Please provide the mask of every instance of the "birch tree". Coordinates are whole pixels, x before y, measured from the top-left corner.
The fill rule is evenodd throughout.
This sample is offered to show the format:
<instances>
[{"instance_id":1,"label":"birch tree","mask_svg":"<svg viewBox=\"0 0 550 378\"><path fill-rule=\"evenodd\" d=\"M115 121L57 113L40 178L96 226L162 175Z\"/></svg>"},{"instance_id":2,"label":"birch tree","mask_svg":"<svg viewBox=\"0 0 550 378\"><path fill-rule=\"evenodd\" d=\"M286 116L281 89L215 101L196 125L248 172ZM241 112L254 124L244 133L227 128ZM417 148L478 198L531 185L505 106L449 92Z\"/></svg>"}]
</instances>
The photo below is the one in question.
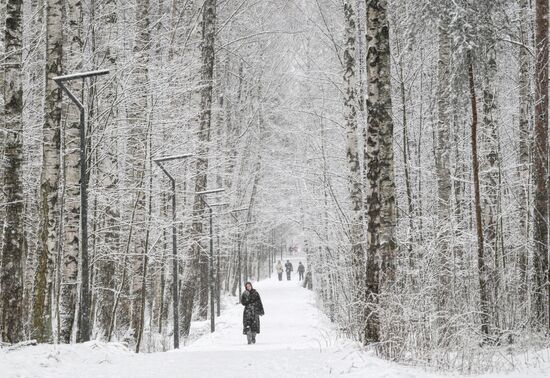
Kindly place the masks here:
<instances>
[{"instance_id":1,"label":"birch tree","mask_svg":"<svg viewBox=\"0 0 550 378\"><path fill-rule=\"evenodd\" d=\"M24 213L24 204L22 180L23 146L23 126L22 122L23 102L22 77L22 0L7 0L5 14L4 40L5 52L3 97L4 103L4 110L3 114L5 131L4 151L5 167L3 173L3 190L5 194L6 205L3 229L0 275L1 313L0 324L3 342L16 343L23 339L23 323L25 310L23 306L23 289L24 239L23 223Z\"/></svg>"},{"instance_id":2,"label":"birch tree","mask_svg":"<svg viewBox=\"0 0 550 378\"><path fill-rule=\"evenodd\" d=\"M485 236L485 246L484 251L486 260L495 262L487 278L492 294L488 298L492 316L491 322L495 323L498 318L494 307L498 300L498 287L501 283L498 278L500 261L498 241L498 218L500 193L499 176L500 158L497 117L498 112L496 84L497 80L497 59L496 36L490 30L483 39L484 43L482 54L484 63L482 73L482 115L482 128L480 148L482 155L480 170L480 179L482 190L482 211ZM493 20L494 7L489 6L486 10L486 15L489 20Z\"/></svg>"},{"instance_id":3,"label":"birch tree","mask_svg":"<svg viewBox=\"0 0 550 378\"><path fill-rule=\"evenodd\" d=\"M62 280L59 315L60 319L60 342L69 343L72 337L78 299L78 280L80 241L80 219L81 215L80 200L80 180L84 179L80 175L80 123L77 108L71 104L67 110L69 114L65 131L65 208L62 273ZM67 45L66 54L66 66L72 71L79 72L82 68L82 5L81 0L69 0L66 5L68 27L65 40ZM67 83L69 90L77 96L82 93L82 85L79 79Z\"/></svg>"},{"instance_id":4,"label":"birch tree","mask_svg":"<svg viewBox=\"0 0 550 378\"><path fill-rule=\"evenodd\" d=\"M387 0L372 0L367 3L367 94L367 117L368 129L365 144L365 168L367 172L367 189L366 210L368 215L367 260L366 280L367 284L367 309L365 333L365 343L380 341L381 329L379 314L380 294L391 287L395 272L395 256L397 247L394 235L396 221L393 149L393 130L390 73L390 60L389 27L387 16Z\"/></svg>"},{"instance_id":5,"label":"birch tree","mask_svg":"<svg viewBox=\"0 0 550 378\"><path fill-rule=\"evenodd\" d=\"M346 153L348 165L349 196L351 204L351 217L349 221L349 237L353 271L353 280L355 284L353 291L354 315L360 325L363 321L362 310L364 300L364 261L363 238L363 196L361 182L361 168L359 163L357 129L358 123L357 107L359 99L357 92L356 72L357 68L356 61L356 39L357 35L356 24L357 17L356 10L356 1L349 0L344 3L344 42L343 63L344 73L343 77L344 83L344 119L346 127Z\"/></svg>"},{"instance_id":6,"label":"birch tree","mask_svg":"<svg viewBox=\"0 0 550 378\"><path fill-rule=\"evenodd\" d=\"M54 262L54 254L57 250L59 241L59 205L58 200L60 165L60 153L61 99L62 95L60 87L53 81L53 77L62 75L62 54L63 30L61 26L62 10L62 2L58 0L48 0L46 7L46 32L47 36L46 45L46 82L44 108L45 118L43 126L43 146L41 179L40 222L38 250L38 263L35 280L33 311L32 315L33 335L40 342L47 342L51 340L52 324L52 306Z\"/></svg>"},{"instance_id":7,"label":"birch tree","mask_svg":"<svg viewBox=\"0 0 550 378\"><path fill-rule=\"evenodd\" d=\"M5 15L6 7L6 0L0 0L0 30L4 31L4 27L6 19ZM2 55L2 60L4 59L5 53L4 39L5 33L0 31L0 51ZM0 70L0 88L3 88L5 84L5 71L2 67ZM3 229L4 224L5 212L3 208L0 208L0 230ZM4 137L0 142L0 156L3 156L4 146ZM4 109L3 106L3 94L0 98L0 114L3 114ZM5 201L5 197L3 193L0 193L0 200L3 204ZM0 164L0 175L3 176L3 164ZM0 250L2 247L3 239L0 237ZM1 252L0 254L0 267L1 265ZM1 311L1 304L0 306L0 313Z\"/></svg>"}]
</instances>

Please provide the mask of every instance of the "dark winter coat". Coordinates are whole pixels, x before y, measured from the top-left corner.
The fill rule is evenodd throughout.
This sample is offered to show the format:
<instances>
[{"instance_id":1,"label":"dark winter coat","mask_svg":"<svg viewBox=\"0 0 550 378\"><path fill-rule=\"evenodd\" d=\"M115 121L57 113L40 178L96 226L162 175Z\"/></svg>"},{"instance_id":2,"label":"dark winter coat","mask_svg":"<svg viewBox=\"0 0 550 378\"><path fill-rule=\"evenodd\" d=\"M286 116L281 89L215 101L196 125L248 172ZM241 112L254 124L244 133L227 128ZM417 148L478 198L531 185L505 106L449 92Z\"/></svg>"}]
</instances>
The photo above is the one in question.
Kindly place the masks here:
<instances>
[{"instance_id":1,"label":"dark winter coat","mask_svg":"<svg viewBox=\"0 0 550 378\"><path fill-rule=\"evenodd\" d=\"M291 263L290 262L286 262L288 263L285 263L286 272L291 272L293 271L293 267Z\"/></svg>"},{"instance_id":2,"label":"dark winter coat","mask_svg":"<svg viewBox=\"0 0 550 378\"><path fill-rule=\"evenodd\" d=\"M298 272L302 273L306 270L305 269L304 265L300 264L299 264L298 268Z\"/></svg>"},{"instance_id":3,"label":"dark winter coat","mask_svg":"<svg viewBox=\"0 0 550 378\"><path fill-rule=\"evenodd\" d=\"M256 290L252 288L250 292L247 290L244 291L241 297L241 304L245 307L243 313L243 334L246 334L249 328L253 332L260 333L260 321L259 316L264 315L264 311L262 302L259 294Z\"/></svg>"}]
</instances>

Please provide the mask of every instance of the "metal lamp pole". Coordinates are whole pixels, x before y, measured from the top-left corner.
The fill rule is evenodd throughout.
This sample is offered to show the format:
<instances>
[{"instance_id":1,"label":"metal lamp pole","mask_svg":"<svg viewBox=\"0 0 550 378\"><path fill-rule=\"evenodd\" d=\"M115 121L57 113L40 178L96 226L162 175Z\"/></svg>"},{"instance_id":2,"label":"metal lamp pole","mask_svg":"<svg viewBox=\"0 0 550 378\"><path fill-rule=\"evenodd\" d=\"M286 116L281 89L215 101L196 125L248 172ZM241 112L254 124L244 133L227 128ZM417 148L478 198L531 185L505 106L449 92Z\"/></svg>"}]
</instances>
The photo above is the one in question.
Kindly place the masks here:
<instances>
[{"instance_id":1,"label":"metal lamp pole","mask_svg":"<svg viewBox=\"0 0 550 378\"><path fill-rule=\"evenodd\" d=\"M211 261L212 273L215 277L214 293L211 293L211 300L212 302L215 293L216 311L216 316L220 317L221 311L221 306L220 302L221 298L220 289L220 252L219 233L218 229L217 242L218 247L216 255L217 261L215 272L213 266L214 262L213 241L213 216L212 207L225 206L229 205L229 203L216 203L207 205L209 206L210 220L210 255ZM214 313L211 307L211 313Z\"/></svg>"},{"instance_id":2,"label":"metal lamp pole","mask_svg":"<svg viewBox=\"0 0 550 378\"><path fill-rule=\"evenodd\" d=\"M158 158L153 160L167 176L171 182L172 202L172 255L173 259L172 270L173 281L172 285L173 307L174 349L179 349L179 321L178 298L178 270L177 247L176 214L176 191L175 178L166 170L162 164L163 162L184 159L194 156L191 154L185 154L183 155L170 156Z\"/></svg>"},{"instance_id":3,"label":"metal lamp pole","mask_svg":"<svg viewBox=\"0 0 550 378\"><path fill-rule=\"evenodd\" d=\"M195 193L208 208L209 210L209 224L210 228L209 233L210 238L209 243L210 247L209 256L209 280L210 302L210 318L211 332L215 331L215 290L214 265L213 242L213 211L212 206L220 206L226 204L217 204L209 205L203 196L210 194L219 193L224 191L226 189L220 188L216 189L198 192Z\"/></svg>"},{"instance_id":4,"label":"metal lamp pole","mask_svg":"<svg viewBox=\"0 0 550 378\"><path fill-rule=\"evenodd\" d=\"M91 71L54 77L53 79L56 83L68 96L79 109L80 117L80 128L79 132L80 146L80 237L79 244L82 266L87 267L89 263L88 260L88 240L87 223L88 195L87 152L85 120L85 108L81 101L65 86L65 82L73 80L109 74L109 70L105 69L103 70ZM89 312L90 308L89 277L89 273L88 269L81 269L81 308L79 312L80 336L80 341L85 342L90 340L90 316Z\"/></svg>"},{"instance_id":5,"label":"metal lamp pole","mask_svg":"<svg viewBox=\"0 0 550 378\"><path fill-rule=\"evenodd\" d=\"M242 291L242 279L241 256L241 234L240 229L237 233L237 253L238 263L237 270L239 285L238 283L239 297L239 302L241 297ZM233 213L250 210L248 209L250 208L247 207L231 210L230 213L233 218L236 222L238 225L238 218L234 215L236 214Z\"/></svg>"},{"instance_id":6,"label":"metal lamp pole","mask_svg":"<svg viewBox=\"0 0 550 378\"><path fill-rule=\"evenodd\" d=\"M216 315L218 318L221 314L221 292L220 271L220 267L221 251L219 239L219 231L218 229L217 240L218 251L217 256L216 278Z\"/></svg>"}]
</instances>

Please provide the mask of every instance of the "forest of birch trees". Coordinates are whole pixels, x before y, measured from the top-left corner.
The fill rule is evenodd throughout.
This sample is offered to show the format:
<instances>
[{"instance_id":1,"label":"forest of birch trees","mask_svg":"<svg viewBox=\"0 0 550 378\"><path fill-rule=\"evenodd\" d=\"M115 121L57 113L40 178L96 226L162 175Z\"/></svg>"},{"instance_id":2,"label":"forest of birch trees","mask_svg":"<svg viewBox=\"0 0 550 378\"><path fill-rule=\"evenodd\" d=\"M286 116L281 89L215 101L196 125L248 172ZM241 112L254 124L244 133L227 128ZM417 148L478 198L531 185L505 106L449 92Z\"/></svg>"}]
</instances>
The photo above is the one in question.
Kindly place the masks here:
<instances>
[{"instance_id":1,"label":"forest of birch trees","mask_svg":"<svg viewBox=\"0 0 550 378\"><path fill-rule=\"evenodd\" d=\"M245 281L265 279L294 243L300 245L319 305L344 336L360 341L385 358L471 372L486 368L502 347L520 352L549 345L550 327L548 141L548 0L0 0L0 294L0 346L33 340L42 343L78 343L94 339L125 342L137 352L169 350L194 338L192 322L218 314L226 298L236 301ZM80 111L54 77L106 69L108 74L68 80L66 86L83 107Z\"/></svg>"}]
</instances>

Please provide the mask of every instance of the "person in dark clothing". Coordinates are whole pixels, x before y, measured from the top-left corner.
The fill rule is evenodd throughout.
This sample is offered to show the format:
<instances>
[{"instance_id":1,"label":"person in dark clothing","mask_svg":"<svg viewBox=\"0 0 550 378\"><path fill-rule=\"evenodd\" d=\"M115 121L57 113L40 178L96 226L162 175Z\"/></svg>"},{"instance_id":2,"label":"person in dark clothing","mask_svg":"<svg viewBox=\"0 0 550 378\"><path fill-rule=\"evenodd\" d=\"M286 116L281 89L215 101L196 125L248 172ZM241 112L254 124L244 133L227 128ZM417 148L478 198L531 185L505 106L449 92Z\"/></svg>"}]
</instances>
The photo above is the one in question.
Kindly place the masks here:
<instances>
[{"instance_id":1,"label":"person in dark clothing","mask_svg":"<svg viewBox=\"0 0 550 378\"><path fill-rule=\"evenodd\" d=\"M313 287L312 280L312 275L311 271L308 271L308 273L306 273L305 278L303 285L303 287L305 287L310 290L312 290L312 285Z\"/></svg>"},{"instance_id":2,"label":"person in dark clothing","mask_svg":"<svg viewBox=\"0 0 550 378\"><path fill-rule=\"evenodd\" d=\"M256 340L256 334L260 333L260 321L259 316L264 316L264 310L259 293L253 288L251 283L247 282L245 285L245 290L241 297L241 304L245 307L243 313L243 332L247 337L248 344L255 344Z\"/></svg>"},{"instance_id":3,"label":"person in dark clothing","mask_svg":"<svg viewBox=\"0 0 550 378\"><path fill-rule=\"evenodd\" d=\"M304 265L300 261L298 266L299 280L300 281L304 279L304 275L305 269Z\"/></svg>"},{"instance_id":4,"label":"person in dark clothing","mask_svg":"<svg viewBox=\"0 0 550 378\"><path fill-rule=\"evenodd\" d=\"M287 278L287 280L291 280L291 272L293 271L293 267L289 260L287 260L286 264L285 262L285 267Z\"/></svg>"}]
</instances>

